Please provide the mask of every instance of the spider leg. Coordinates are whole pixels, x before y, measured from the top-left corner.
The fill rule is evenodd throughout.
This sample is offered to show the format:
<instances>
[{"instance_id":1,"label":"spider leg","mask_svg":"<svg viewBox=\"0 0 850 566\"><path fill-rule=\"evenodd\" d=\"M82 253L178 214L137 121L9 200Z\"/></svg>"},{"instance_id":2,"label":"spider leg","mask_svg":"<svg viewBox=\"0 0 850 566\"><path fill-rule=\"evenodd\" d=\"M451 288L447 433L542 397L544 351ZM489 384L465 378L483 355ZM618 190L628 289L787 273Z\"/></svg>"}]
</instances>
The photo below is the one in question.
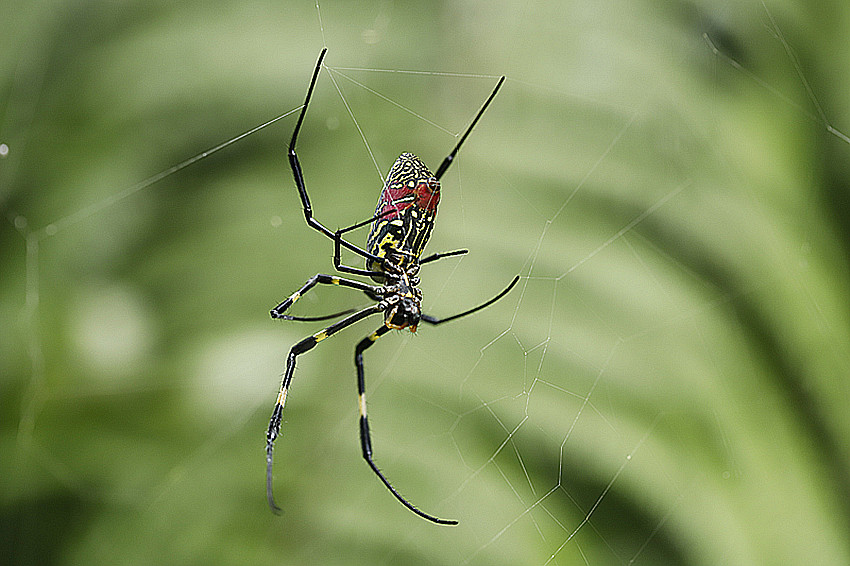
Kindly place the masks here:
<instances>
[{"instance_id":1,"label":"spider leg","mask_svg":"<svg viewBox=\"0 0 850 566\"><path fill-rule=\"evenodd\" d=\"M274 501L272 476L273 462L273 452L274 442L280 432L284 407L288 391L295 368L297 356L312 349L316 344L337 332L371 315L379 313L383 310L383 305L377 304L366 308L316 333L301 340L291 348L287 358L286 368L281 383L278 395L269 424L267 432L266 458L267 462L267 497L270 508L276 512L281 511Z\"/></svg>"},{"instance_id":2,"label":"spider leg","mask_svg":"<svg viewBox=\"0 0 850 566\"><path fill-rule=\"evenodd\" d=\"M364 276L373 276L382 277L386 275L382 272L367 270L344 265L341 262L341 245L344 241L341 236L345 233L372 223L381 218L395 212L391 209L369 219L336 231L334 235L334 265L337 270L341 272L354 274ZM380 262L383 266L383 257Z\"/></svg>"},{"instance_id":3,"label":"spider leg","mask_svg":"<svg viewBox=\"0 0 850 566\"><path fill-rule=\"evenodd\" d=\"M350 310L321 317L296 317L284 314L297 300L317 284L336 285L352 288L362 291L372 298L380 295L380 288L375 286L352 280L324 274L316 274L307 281L301 288L271 310L270 314L272 318L277 319L300 321L306 321L325 320L350 313Z\"/></svg>"},{"instance_id":4,"label":"spider leg","mask_svg":"<svg viewBox=\"0 0 850 566\"><path fill-rule=\"evenodd\" d=\"M464 133L455 147L443 161L435 174L436 179L439 180L452 163L461 146L464 142L495 96L505 80L503 75L497 83L494 89L484 103Z\"/></svg>"},{"instance_id":5,"label":"spider leg","mask_svg":"<svg viewBox=\"0 0 850 566\"><path fill-rule=\"evenodd\" d=\"M473 308L455 315L443 318L434 317L423 313L420 320L429 324L436 325L460 318L474 313L481 310L494 303L506 295L515 285L519 279L518 274L507 287L497 295L484 303Z\"/></svg>"},{"instance_id":6,"label":"spider leg","mask_svg":"<svg viewBox=\"0 0 850 566\"><path fill-rule=\"evenodd\" d=\"M441 259L447 257L467 254L468 252L467 248L448 252L442 252L433 254L424 258L419 261L420 265Z\"/></svg>"},{"instance_id":7,"label":"spider leg","mask_svg":"<svg viewBox=\"0 0 850 566\"><path fill-rule=\"evenodd\" d=\"M359 342L355 350L355 363L357 370L360 417L360 436L362 452L364 458L370 467L383 483L396 498L400 502L411 511L421 517L437 524L450 525L456 525L458 521L441 519L423 512L408 501L396 490L374 462L366 410L364 366L362 359L363 351L370 347L376 340L388 332L390 328L382 325L380 328Z\"/></svg>"},{"instance_id":8,"label":"spider leg","mask_svg":"<svg viewBox=\"0 0 850 566\"><path fill-rule=\"evenodd\" d=\"M312 207L307 192L301 166L296 153L296 142L318 77L327 48L324 48L320 53L307 93L304 104L299 115L289 146L288 153L289 162L302 204L306 221L309 226L331 239L335 239L334 232L327 228L323 224L313 217ZM374 261L382 261L378 257L347 241L341 240L343 246L364 258Z\"/></svg>"},{"instance_id":9,"label":"spider leg","mask_svg":"<svg viewBox=\"0 0 850 566\"><path fill-rule=\"evenodd\" d=\"M311 322L331 320L351 313L356 312L357 308L351 308L336 313L320 316L287 316L285 320L305 322Z\"/></svg>"}]
</instances>

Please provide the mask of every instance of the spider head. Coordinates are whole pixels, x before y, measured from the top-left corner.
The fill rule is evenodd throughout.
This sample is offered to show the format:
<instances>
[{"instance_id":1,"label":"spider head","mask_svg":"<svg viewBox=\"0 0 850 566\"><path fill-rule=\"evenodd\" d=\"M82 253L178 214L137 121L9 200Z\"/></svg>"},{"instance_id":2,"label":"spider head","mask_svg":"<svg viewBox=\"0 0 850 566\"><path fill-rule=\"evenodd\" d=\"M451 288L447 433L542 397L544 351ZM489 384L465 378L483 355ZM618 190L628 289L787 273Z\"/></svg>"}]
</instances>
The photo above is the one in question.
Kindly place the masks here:
<instances>
[{"instance_id":1,"label":"spider head","mask_svg":"<svg viewBox=\"0 0 850 566\"><path fill-rule=\"evenodd\" d=\"M385 311L385 325L390 328L397 329L409 328L411 332L415 332L421 317L419 302L414 296L401 296L389 309Z\"/></svg>"}]
</instances>

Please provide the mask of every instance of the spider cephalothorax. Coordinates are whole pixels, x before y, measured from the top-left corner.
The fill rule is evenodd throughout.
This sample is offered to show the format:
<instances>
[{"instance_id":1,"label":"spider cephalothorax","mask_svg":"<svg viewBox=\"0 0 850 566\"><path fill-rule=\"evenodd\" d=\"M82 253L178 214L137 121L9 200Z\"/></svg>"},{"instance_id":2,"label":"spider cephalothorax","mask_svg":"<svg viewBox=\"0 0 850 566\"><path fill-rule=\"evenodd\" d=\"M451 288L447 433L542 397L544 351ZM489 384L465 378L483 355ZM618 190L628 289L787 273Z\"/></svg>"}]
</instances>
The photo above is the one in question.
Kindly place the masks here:
<instances>
[{"instance_id":1,"label":"spider cephalothorax","mask_svg":"<svg viewBox=\"0 0 850 566\"><path fill-rule=\"evenodd\" d=\"M450 317L438 318L422 313L418 274L421 265L446 257L465 254L467 250L438 253L419 259L433 228L440 196L439 179L451 164L464 141L505 80L503 76L456 145L434 174L412 153L402 153L390 169L373 218L334 233L313 217L312 209L295 147L297 138L326 52L323 48L315 68L309 88L289 145L288 157L308 225L334 241L334 267L341 272L370 277L378 286L332 275L315 274L298 290L270 311L274 319L301 321L327 320L346 316L340 320L296 343L290 350L277 398L267 432L266 454L267 464L267 499L273 510L277 510L272 491L273 448L283 419L283 409L295 368L296 358L333 334L369 316L384 313L384 323L375 331L360 341L355 349L360 415L360 438L363 457L377 476L400 502L419 516L439 524L457 524L457 521L441 519L423 512L406 500L391 484L374 462L366 410L364 368L361 354L378 339L392 329L408 329L415 332L420 322L436 325L477 312L503 297L518 282L518 276L500 293L483 304ZM359 311L351 310L321 317L299 317L285 313L301 296L318 284L345 286L363 292L376 303ZM367 224L372 224L365 249L346 241L342 234ZM340 252L343 247L365 259L366 269L342 265Z\"/></svg>"},{"instance_id":2,"label":"spider cephalothorax","mask_svg":"<svg viewBox=\"0 0 850 566\"><path fill-rule=\"evenodd\" d=\"M390 328L399 330L407 328L414 333L421 319L421 306L422 292L417 286L420 280L415 276L419 269L418 263L405 270L399 269L396 265L387 263L388 273L398 270L400 275L388 274L384 277L388 284L380 287L376 295L384 297L379 304L383 307L385 325Z\"/></svg>"}]
</instances>

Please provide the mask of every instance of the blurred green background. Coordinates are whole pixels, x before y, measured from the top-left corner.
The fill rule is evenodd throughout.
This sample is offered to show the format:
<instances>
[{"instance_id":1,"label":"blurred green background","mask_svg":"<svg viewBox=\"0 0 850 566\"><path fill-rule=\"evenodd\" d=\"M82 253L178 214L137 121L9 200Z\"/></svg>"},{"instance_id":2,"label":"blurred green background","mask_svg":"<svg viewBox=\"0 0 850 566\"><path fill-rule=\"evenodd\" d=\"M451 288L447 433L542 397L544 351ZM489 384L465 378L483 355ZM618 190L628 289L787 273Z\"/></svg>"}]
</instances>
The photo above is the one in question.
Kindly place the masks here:
<instances>
[{"instance_id":1,"label":"blurred green background","mask_svg":"<svg viewBox=\"0 0 850 566\"><path fill-rule=\"evenodd\" d=\"M624 1L542 3L338 1L305 2L0 2L0 291L0 555L4 564L850 564L850 288L848 284L850 112L850 5L843 1ZM300 104L321 46L330 48L326 61L374 154L374 164L326 69L322 72L298 147L317 217L333 229L369 218L386 172L400 151L413 151L435 168L502 73L507 83L443 180L443 200L429 252L469 247L471 253L423 268L424 307L435 316L454 314L496 293L517 273L521 284L503 301L463 321L387 336L365 355L375 458L402 493L426 511L461 521L458 527L436 527L404 510L374 477L359 455L353 347L381 321L362 322L300 358L277 450L276 493L284 515L272 516L264 500L264 434L289 346L322 325L271 321L267 311L317 272L332 272L332 244L306 227L284 152L295 121L293 115L149 186L137 184ZM298 303L298 315L317 315L368 303L362 294L322 287ZM341 68L420 70L450 74L382 73Z\"/></svg>"}]
</instances>

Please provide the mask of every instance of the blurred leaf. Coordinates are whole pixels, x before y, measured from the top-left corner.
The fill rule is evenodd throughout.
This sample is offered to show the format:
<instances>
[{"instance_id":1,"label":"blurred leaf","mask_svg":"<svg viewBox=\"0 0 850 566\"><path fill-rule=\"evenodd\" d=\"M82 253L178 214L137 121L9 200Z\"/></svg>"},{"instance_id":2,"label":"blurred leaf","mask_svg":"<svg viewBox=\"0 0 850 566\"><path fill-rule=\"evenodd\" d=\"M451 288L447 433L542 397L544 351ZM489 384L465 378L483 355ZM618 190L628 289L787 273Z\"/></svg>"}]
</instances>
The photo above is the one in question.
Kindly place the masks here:
<instances>
[{"instance_id":1,"label":"blurred leaf","mask_svg":"<svg viewBox=\"0 0 850 566\"><path fill-rule=\"evenodd\" d=\"M0 23L0 242L0 314L0 552L10 564L288 563L345 564L850 564L850 350L848 160L847 3L760 2L404 3L299 2L64 2L4 3ZM318 50L330 49L297 148L317 217L332 229L369 218L387 170L400 151L412 151L436 167L502 74L506 84L443 180L443 201L429 252L467 248L471 253L422 267L426 312L447 317L492 296L519 272L520 284L505 299L474 316L442 327L388 335L365 356L376 459L397 487L423 510L462 521L457 528L439 528L418 519L396 503L360 458L352 346L381 322L363 322L300 358L277 451L276 492L284 516L271 515L264 502L264 432L289 346L321 325L272 322L265 313L313 274L332 270L332 243L306 226L285 155L295 114L160 179L156 175L301 105ZM318 315L368 303L363 295L322 287L298 301L299 314Z\"/></svg>"}]
</instances>

